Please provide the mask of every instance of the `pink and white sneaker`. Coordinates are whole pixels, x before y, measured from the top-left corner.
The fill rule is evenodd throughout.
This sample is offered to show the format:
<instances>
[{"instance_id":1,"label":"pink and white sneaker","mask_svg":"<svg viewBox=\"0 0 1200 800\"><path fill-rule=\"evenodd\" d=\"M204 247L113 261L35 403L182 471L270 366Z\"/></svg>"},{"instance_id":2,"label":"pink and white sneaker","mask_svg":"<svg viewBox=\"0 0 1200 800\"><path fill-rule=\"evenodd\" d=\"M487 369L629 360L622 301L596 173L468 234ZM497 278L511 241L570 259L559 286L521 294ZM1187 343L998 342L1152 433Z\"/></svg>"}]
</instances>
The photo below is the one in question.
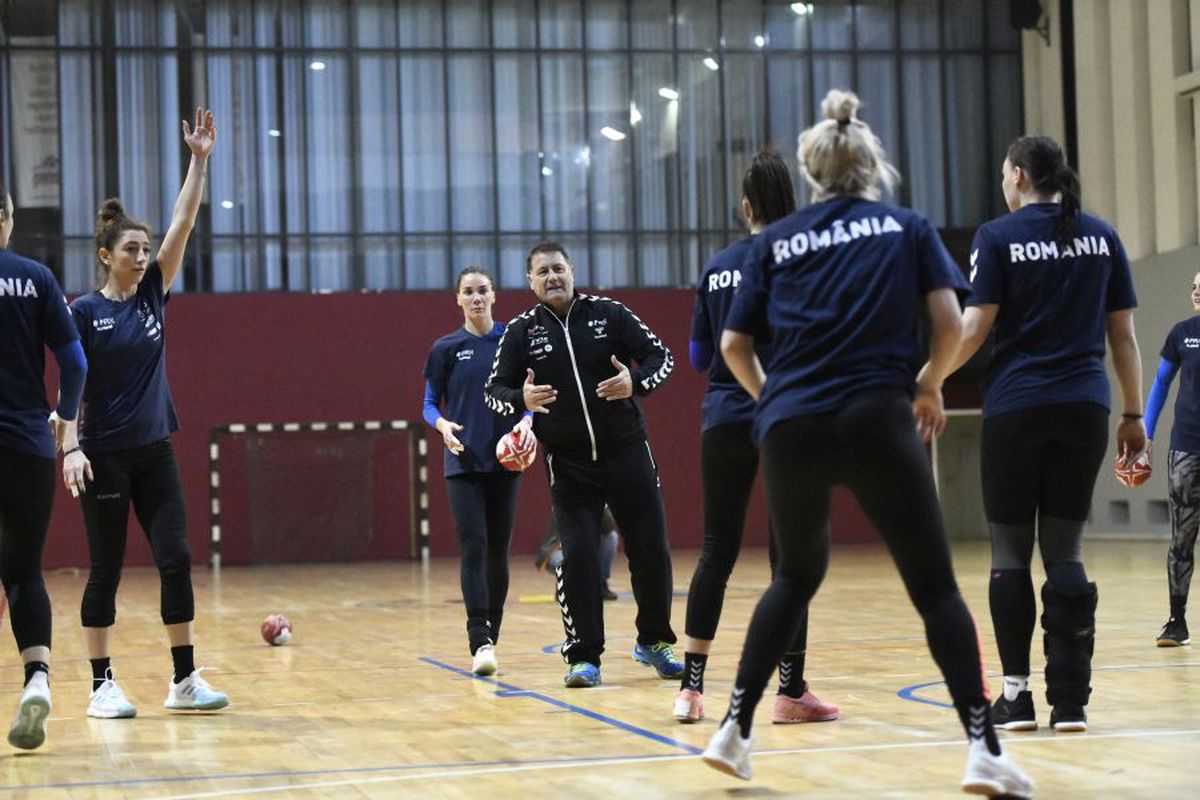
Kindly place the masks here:
<instances>
[{"instance_id":1,"label":"pink and white sneaker","mask_svg":"<svg viewBox=\"0 0 1200 800\"><path fill-rule=\"evenodd\" d=\"M692 689L682 689L675 698L673 710L675 719L681 723L687 724L698 722L704 718L703 695Z\"/></svg>"},{"instance_id":2,"label":"pink and white sneaker","mask_svg":"<svg viewBox=\"0 0 1200 800\"><path fill-rule=\"evenodd\" d=\"M799 699L780 694L776 695L771 722L775 724L789 724L830 721L838 718L841 710L835 705L823 702L807 690Z\"/></svg>"}]
</instances>

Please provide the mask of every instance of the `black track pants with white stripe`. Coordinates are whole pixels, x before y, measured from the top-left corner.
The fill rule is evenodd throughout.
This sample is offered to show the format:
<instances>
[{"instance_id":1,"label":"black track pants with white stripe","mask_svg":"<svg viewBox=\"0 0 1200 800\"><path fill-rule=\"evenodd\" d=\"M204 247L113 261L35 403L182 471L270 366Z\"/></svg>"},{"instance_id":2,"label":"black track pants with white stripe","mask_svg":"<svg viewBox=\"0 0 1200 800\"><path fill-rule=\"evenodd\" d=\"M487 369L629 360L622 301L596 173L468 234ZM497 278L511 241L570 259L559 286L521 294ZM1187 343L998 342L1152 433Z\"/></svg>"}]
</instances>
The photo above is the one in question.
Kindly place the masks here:
<instances>
[{"instance_id":1,"label":"black track pants with white stripe","mask_svg":"<svg viewBox=\"0 0 1200 800\"><path fill-rule=\"evenodd\" d=\"M587 457L579 458L547 453L546 462L552 501L563 544L563 564L558 573L556 593L562 613L566 638L563 647L563 658L570 663L586 662L599 665L604 646L603 604L600 593L602 580L598 553L603 508L607 502L619 529L629 561L632 587L637 607L637 641L642 644L677 641L670 624L672 592L672 567L666 532L665 514L655 463L648 443L641 442L593 461Z\"/></svg>"}]
</instances>

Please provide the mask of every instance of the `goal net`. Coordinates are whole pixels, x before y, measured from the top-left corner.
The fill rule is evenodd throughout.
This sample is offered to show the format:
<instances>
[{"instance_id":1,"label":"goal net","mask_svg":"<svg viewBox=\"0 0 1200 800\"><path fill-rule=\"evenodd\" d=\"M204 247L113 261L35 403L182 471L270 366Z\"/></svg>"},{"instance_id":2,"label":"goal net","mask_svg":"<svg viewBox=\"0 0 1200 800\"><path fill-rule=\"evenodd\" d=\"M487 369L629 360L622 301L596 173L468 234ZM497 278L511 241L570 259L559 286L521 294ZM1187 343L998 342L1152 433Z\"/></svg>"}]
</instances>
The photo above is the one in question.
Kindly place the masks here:
<instances>
[{"instance_id":1,"label":"goal net","mask_svg":"<svg viewBox=\"0 0 1200 800\"><path fill-rule=\"evenodd\" d=\"M392 421L234 424L213 428L210 438L210 562L215 569L222 564L256 564L428 557L428 534L425 455L427 446L420 430L404 419Z\"/></svg>"}]
</instances>

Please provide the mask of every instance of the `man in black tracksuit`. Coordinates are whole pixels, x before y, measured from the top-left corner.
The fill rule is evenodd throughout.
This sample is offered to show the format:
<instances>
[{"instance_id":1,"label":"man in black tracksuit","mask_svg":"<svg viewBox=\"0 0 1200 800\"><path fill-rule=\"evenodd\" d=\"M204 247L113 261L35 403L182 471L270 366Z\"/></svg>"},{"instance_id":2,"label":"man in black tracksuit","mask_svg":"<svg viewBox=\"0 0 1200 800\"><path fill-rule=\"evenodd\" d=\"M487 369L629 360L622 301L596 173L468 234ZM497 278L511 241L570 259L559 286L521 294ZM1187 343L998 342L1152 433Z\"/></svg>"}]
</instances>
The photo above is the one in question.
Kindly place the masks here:
<instances>
[{"instance_id":1,"label":"man in black tracksuit","mask_svg":"<svg viewBox=\"0 0 1200 800\"><path fill-rule=\"evenodd\" d=\"M561 652L570 666L564 682L569 687L590 687L600 682L599 664L604 642L598 549L603 509L607 502L624 539L637 606L635 659L654 667L662 678L677 678L683 668L670 647L677 640L670 626L672 576L663 505L656 467L635 396L648 394L664 382L675 366L671 353L635 314L615 300L575 292L573 269L564 247L545 241L533 248L527 261L527 278L540 303L511 321L499 343L493 368L485 389L486 403L499 414L534 411L534 433L543 445L554 510L561 529L564 559L557 573L557 592L567 636Z\"/></svg>"}]
</instances>

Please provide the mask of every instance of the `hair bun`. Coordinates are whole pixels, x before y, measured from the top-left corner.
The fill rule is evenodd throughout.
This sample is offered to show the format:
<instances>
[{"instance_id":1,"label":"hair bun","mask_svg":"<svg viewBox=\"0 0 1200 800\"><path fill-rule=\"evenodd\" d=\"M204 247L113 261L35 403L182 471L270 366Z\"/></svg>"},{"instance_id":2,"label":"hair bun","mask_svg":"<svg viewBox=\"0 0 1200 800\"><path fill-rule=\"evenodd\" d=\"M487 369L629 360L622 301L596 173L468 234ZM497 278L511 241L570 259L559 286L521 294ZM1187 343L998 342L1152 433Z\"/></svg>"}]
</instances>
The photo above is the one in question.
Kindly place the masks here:
<instances>
[{"instance_id":1,"label":"hair bun","mask_svg":"<svg viewBox=\"0 0 1200 800\"><path fill-rule=\"evenodd\" d=\"M855 119L861 102L854 92L847 90L833 89L827 93L821 104L821 110L824 118L836 120L840 124L846 124Z\"/></svg>"},{"instance_id":2,"label":"hair bun","mask_svg":"<svg viewBox=\"0 0 1200 800\"><path fill-rule=\"evenodd\" d=\"M102 226L122 217L125 216L123 205L119 198L113 197L105 200L101 204L97 213L97 221Z\"/></svg>"}]
</instances>

